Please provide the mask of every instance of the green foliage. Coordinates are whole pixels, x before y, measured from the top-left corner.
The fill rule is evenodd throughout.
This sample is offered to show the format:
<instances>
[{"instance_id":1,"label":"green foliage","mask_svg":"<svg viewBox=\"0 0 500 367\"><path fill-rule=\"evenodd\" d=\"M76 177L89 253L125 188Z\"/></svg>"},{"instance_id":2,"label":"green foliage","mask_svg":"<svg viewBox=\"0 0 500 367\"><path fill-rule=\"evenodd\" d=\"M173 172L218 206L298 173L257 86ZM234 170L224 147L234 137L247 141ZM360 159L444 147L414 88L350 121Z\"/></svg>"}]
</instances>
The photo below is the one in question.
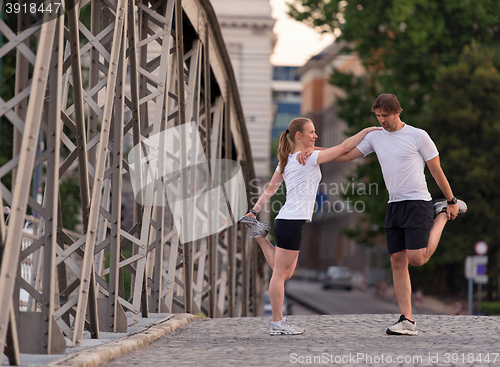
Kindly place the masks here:
<instances>
[{"instance_id":1,"label":"green foliage","mask_svg":"<svg viewBox=\"0 0 500 367\"><path fill-rule=\"evenodd\" d=\"M62 180L59 186L60 192L61 202L63 221L64 228L75 230L76 226L81 223L79 216L81 204L80 197L79 179L78 176L72 176Z\"/></svg>"},{"instance_id":2,"label":"green foliage","mask_svg":"<svg viewBox=\"0 0 500 367\"><path fill-rule=\"evenodd\" d=\"M15 51L11 51L0 59L0 96L4 101L8 101L14 96L15 86ZM14 135L13 130L13 126L5 116L1 116L0 119L0 166L2 166L8 162L12 158ZM12 175L10 172L9 174L2 178L2 182L9 188L11 187ZM0 48L8 41L0 32Z\"/></svg>"},{"instance_id":3,"label":"green foliage","mask_svg":"<svg viewBox=\"0 0 500 367\"><path fill-rule=\"evenodd\" d=\"M409 116L419 115L435 82L438 66L456 63L464 46L475 40L483 45L492 45L498 40L500 33L498 18L500 11L500 2L492 0L462 0L389 0L373 1L361 0L355 1L293 0L289 5L289 13L293 18L303 22L321 31L342 31L341 39L349 42L350 49L356 52L377 82L380 90L397 95Z\"/></svg>"},{"instance_id":4,"label":"green foliage","mask_svg":"<svg viewBox=\"0 0 500 367\"><path fill-rule=\"evenodd\" d=\"M78 176L63 179L60 185L60 192L62 204L62 209L65 228L74 229L80 222L79 217L81 208L79 195L80 193ZM0 98L7 102L14 97L16 85L16 50L15 48L0 58ZM3 115L0 119L0 167L12 159L13 153L14 129L10 120ZM91 5L90 3L81 9L80 21L89 28L90 26L90 15ZM18 16L15 14L9 16L4 13L2 16L4 21L12 30L16 31ZM12 183L12 173L10 172L2 178L2 183L9 189L11 189ZM34 35L29 38L29 48L35 54L38 46L37 39ZM75 143L74 134L64 125L64 130L67 136ZM0 31L0 48L9 41ZM21 72L28 73L28 78L32 77L33 69L33 65L29 64L28 69ZM67 157L69 152L65 145L62 143L61 152L63 157ZM68 103L72 103L72 92L68 98ZM81 36L82 45L86 43L86 39Z\"/></svg>"},{"instance_id":5,"label":"green foliage","mask_svg":"<svg viewBox=\"0 0 500 367\"><path fill-rule=\"evenodd\" d=\"M436 84L437 88L435 95L429 102L430 114L423 121L423 126L439 145L441 164L455 194L467 202L469 210L466 215L458 217L450 226L454 230L444 230L441 242L447 245L438 247L436 259L446 264L455 264L461 271L466 256L474 255L473 246L478 240L485 240L489 245L489 275L494 287L500 275L499 250L500 227L496 224L500 215L500 198L495 189L500 181L500 147L498 143L500 136L500 75L497 70L500 65L500 59L489 49L480 48L476 43L465 47L459 63L438 69ZM433 197L443 197L439 189L432 179L428 177L429 187Z\"/></svg>"},{"instance_id":6,"label":"green foliage","mask_svg":"<svg viewBox=\"0 0 500 367\"><path fill-rule=\"evenodd\" d=\"M484 314L489 315L500 315L500 302L482 302L481 305L481 310Z\"/></svg>"},{"instance_id":7,"label":"green foliage","mask_svg":"<svg viewBox=\"0 0 500 367\"><path fill-rule=\"evenodd\" d=\"M426 129L438 148L443 169L455 194L469 203L469 212L455 220L445 231L437 251L425 267L411 269L414 286L425 285L434 292L459 292L463 285L463 263L465 256L472 255L474 243L483 239L490 244L489 261L490 288L494 289L500 276L500 250L497 205L499 198L495 189L500 180L498 167L500 122L500 81L498 72L499 56L498 51L500 2L492 0L407 0L355 1L293 0L289 5L289 15L321 32L330 31L346 42L346 52L356 52L368 72L360 77L333 71L331 82L346 92L345 98L339 100L339 115L348 125L350 134L377 123L370 110L372 102L380 93L391 93L397 95L404 110L400 118L411 125ZM350 234L362 243L369 244L374 236L383 232L383 218L387 197L381 194L385 187L376 157L370 156L355 174L359 182L377 183L381 189L378 196L363 197L366 204L366 222ZM441 198L442 194L429 174L427 180L433 197Z\"/></svg>"},{"instance_id":8,"label":"green foliage","mask_svg":"<svg viewBox=\"0 0 500 367\"><path fill-rule=\"evenodd\" d=\"M119 277L121 277L119 286L122 291L118 294L130 302L131 298L132 273L126 266L119 269ZM132 257L133 249L131 241L127 241L121 245L120 256L123 261L123 258L128 259ZM105 249L104 254L105 258L104 265L107 270L110 266L110 249ZM109 273L105 275L106 282L110 283L109 282ZM123 296L121 293L123 290Z\"/></svg>"}]
</instances>

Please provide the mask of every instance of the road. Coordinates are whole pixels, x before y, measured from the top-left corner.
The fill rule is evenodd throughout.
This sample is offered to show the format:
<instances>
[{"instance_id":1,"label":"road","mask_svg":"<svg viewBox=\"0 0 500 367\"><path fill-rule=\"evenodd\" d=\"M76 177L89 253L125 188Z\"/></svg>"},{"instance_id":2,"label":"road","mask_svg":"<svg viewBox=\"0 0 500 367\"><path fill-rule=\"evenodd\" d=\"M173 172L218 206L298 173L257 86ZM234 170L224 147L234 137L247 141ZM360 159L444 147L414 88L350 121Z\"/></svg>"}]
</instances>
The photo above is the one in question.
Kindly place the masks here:
<instances>
[{"instance_id":1,"label":"road","mask_svg":"<svg viewBox=\"0 0 500 367\"><path fill-rule=\"evenodd\" d=\"M293 305L291 308L291 314L294 315L302 315L300 316L309 315L319 315L320 313L313 310L297 302L295 302L291 301Z\"/></svg>"},{"instance_id":2,"label":"road","mask_svg":"<svg viewBox=\"0 0 500 367\"><path fill-rule=\"evenodd\" d=\"M351 291L333 289L323 290L321 283L317 282L296 280L291 279L286 282L286 292L289 298L293 299L307 306L309 306L317 312L323 314L335 315L346 314L390 314L399 313L399 309L397 305L375 298L371 293L362 291L355 289Z\"/></svg>"},{"instance_id":3,"label":"road","mask_svg":"<svg viewBox=\"0 0 500 367\"><path fill-rule=\"evenodd\" d=\"M275 367L299 365L316 366L359 366L363 367L402 366L406 367L455 366L500 366L499 348L500 342L500 317L431 315L419 318L418 325L419 331L418 336L390 336L385 333L386 328L394 323L398 318L397 314L290 316L291 322L306 329L303 335L269 336L270 317L230 317L211 319L195 320L151 344L108 363L105 367L154 367L165 366L228 367L271 366ZM54 367L78 366L70 360ZM154 328L144 332L154 333Z\"/></svg>"}]
</instances>

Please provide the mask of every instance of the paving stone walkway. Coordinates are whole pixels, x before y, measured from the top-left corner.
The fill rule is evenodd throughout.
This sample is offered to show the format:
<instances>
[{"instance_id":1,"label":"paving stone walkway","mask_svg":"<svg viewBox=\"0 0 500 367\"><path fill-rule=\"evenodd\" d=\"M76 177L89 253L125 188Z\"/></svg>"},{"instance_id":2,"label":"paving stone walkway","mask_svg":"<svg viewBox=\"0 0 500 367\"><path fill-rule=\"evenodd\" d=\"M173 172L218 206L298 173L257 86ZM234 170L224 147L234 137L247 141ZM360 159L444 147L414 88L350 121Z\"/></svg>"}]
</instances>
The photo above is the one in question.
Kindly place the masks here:
<instances>
[{"instance_id":1,"label":"paving stone walkway","mask_svg":"<svg viewBox=\"0 0 500 367\"><path fill-rule=\"evenodd\" d=\"M103 365L107 367L116 366L203 366L218 367L314 365L359 366L465 366L500 365L500 317L475 316L418 315L417 321L419 336L388 336L384 330L398 320L399 315L342 315L292 316L288 318L296 325L307 329L302 336L269 336L270 317L209 319L195 320L144 348L130 353Z\"/></svg>"}]
</instances>

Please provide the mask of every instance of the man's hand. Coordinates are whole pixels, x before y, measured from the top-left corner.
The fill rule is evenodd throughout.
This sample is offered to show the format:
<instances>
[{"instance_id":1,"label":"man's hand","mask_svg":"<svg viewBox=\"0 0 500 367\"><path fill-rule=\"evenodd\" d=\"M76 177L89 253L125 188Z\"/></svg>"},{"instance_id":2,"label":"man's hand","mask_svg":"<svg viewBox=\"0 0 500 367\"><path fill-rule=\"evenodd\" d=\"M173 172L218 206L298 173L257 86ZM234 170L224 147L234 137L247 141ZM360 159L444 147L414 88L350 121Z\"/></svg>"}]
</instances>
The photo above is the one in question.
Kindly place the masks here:
<instances>
[{"instance_id":1,"label":"man's hand","mask_svg":"<svg viewBox=\"0 0 500 367\"><path fill-rule=\"evenodd\" d=\"M453 220L457 217L459 212L458 205L456 204L448 204L447 209L446 211L448 220Z\"/></svg>"},{"instance_id":2,"label":"man's hand","mask_svg":"<svg viewBox=\"0 0 500 367\"><path fill-rule=\"evenodd\" d=\"M313 153L315 149L312 147L310 147L305 150L300 152L297 156L297 160L300 164L305 165L307 158Z\"/></svg>"}]
</instances>

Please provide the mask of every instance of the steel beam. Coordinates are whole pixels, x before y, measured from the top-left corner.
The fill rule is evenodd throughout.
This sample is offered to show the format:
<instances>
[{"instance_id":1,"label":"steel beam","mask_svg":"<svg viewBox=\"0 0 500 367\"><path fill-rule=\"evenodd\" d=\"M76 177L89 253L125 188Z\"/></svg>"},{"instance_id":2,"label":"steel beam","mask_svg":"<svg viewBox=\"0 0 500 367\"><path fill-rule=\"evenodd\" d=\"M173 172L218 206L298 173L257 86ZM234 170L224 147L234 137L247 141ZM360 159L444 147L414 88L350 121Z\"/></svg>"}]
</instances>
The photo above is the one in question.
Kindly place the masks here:
<instances>
[{"instance_id":1,"label":"steel beam","mask_svg":"<svg viewBox=\"0 0 500 367\"><path fill-rule=\"evenodd\" d=\"M126 37L121 38L121 45L118 63L117 80L115 94L113 128L112 140L110 143L110 148L111 192L113 193L111 203L111 219L110 223L111 237L109 248L110 250L109 279L109 290L107 300L106 315L104 324L100 329L113 332L125 332L127 325L120 327L118 318L120 314L119 294L120 274L121 234L122 174L123 164L122 152L123 144L124 112L126 68L125 54L126 52ZM127 17L124 17L124 29L127 29Z\"/></svg>"},{"instance_id":2,"label":"steel beam","mask_svg":"<svg viewBox=\"0 0 500 367\"><path fill-rule=\"evenodd\" d=\"M177 68L177 82L178 114L179 126L186 123L184 92L184 53L182 0L176 0L175 5L175 25ZM192 264L191 260L192 248L192 243L184 243L183 248L184 291L184 304L186 313L190 313L192 309ZM188 225L187 227L188 213L187 203L184 199L181 206L182 226L179 230L184 231L184 236L187 237ZM187 154L185 146L186 137L181 134L180 143L181 167L187 167ZM188 178L184 169L182 170L180 183L183 198L188 198L187 186Z\"/></svg>"},{"instance_id":3,"label":"steel beam","mask_svg":"<svg viewBox=\"0 0 500 367\"><path fill-rule=\"evenodd\" d=\"M126 0L118 0L114 27L113 42L110 61L108 80L100 138L96 162L95 173L89 218L89 228L87 234L87 240L85 246L81 278L82 282L80 286L78 304L75 321L75 328L73 342L74 346L80 346L82 341L85 318L89 297L89 292L93 268L93 258L98 226L99 212L102 195L103 179L110 132L110 128L114 98L120 51L122 44L123 30L125 19L127 15L127 7Z\"/></svg>"},{"instance_id":4,"label":"steel beam","mask_svg":"<svg viewBox=\"0 0 500 367\"><path fill-rule=\"evenodd\" d=\"M8 331L7 331L5 348L3 352L7 355L10 365L20 365L20 354L18 338L16 317L13 303L12 301L9 310L9 320ZM6 231L6 227L4 215L3 197L0 189L0 264L2 260L5 245ZM0 10L1 8L1 2L0 4Z\"/></svg>"},{"instance_id":5,"label":"steel beam","mask_svg":"<svg viewBox=\"0 0 500 367\"><path fill-rule=\"evenodd\" d=\"M88 229L88 225L90 205L90 193L88 175L88 163L87 146L83 100L83 87L81 71L82 69L81 64L79 34L79 21L78 23L79 7L75 2L77 0L68 0L69 7L68 16L69 40L73 81L74 101L77 149L78 154L81 207L83 226L83 231L86 233ZM89 292L91 301L89 303L89 315L90 331L93 338L99 338L99 328L94 274L92 272L89 284Z\"/></svg>"},{"instance_id":6,"label":"steel beam","mask_svg":"<svg viewBox=\"0 0 500 367\"><path fill-rule=\"evenodd\" d=\"M56 32L57 18L50 19L49 14L45 13L40 35L39 48L33 75L32 90L26 115L26 119L21 146L18 170L13 194L11 219L7 233L0 274L0 287L3 291L0 295L0 310L9 310L11 305L18 266L22 237L22 230L24 226L24 217L28 201L32 171L35 159L37 140L40 127L41 117L39 113L42 109L48 80L50 60L52 55L52 49ZM4 349L10 311L0 313L0 350Z\"/></svg>"},{"instance_id":7,"label":"steel beam","mask_svg":"<svg viewBox=\"0 0 500 367\"><path fill-rule=\"evenodd\" d=\"M61 104L61 82L63 57L62 52L63 46L64 16L58 17L50 66L50 72L47 122L48 128L46 132L47 148L47 186L45 196L45 208L48 215L45 219L43 262L42 299L42 307L41 311L42 323L40 338L42 342L42 348L46 349L46 354L54 354L63 352L66 347L61 345L61 336L60 331L53 319L55 307L54 296L56 292L56 284L55 265L57 241L57 222L59 191L59 170L60 148L61 117L59 108Z\"/></svg>"}]
</instances>

